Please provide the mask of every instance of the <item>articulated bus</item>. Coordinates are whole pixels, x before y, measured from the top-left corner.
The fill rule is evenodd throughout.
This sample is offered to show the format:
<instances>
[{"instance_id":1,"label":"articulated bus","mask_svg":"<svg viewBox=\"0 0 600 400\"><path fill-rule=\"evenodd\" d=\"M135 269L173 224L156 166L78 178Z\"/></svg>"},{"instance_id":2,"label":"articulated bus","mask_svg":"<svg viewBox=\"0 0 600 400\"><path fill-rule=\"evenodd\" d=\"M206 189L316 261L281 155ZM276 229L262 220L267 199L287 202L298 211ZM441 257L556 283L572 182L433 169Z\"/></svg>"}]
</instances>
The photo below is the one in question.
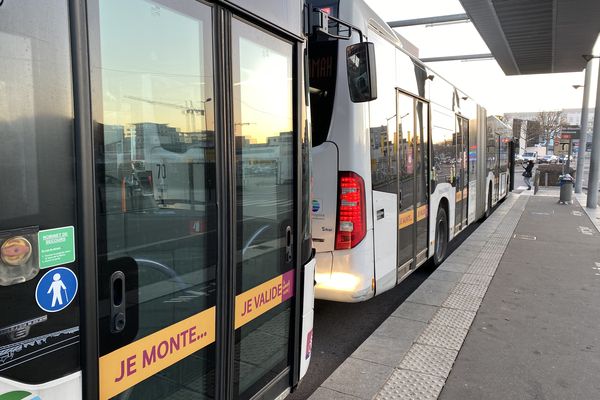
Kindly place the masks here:
<instances>
[{"instance_id":1,"label":"articulated bus","mask_svg":"<svg viewBox=\"0 0 600 400\"><path fill-rule=\"evenodd\" d=\"M74 400L79 399L163 400L282 398L306 372L311 354L315 262L311 242L310 217L310 150L308 90L305 79L306 45L303 1L199 0L3 0L0 9L0 308L0 399Z\"/></svg>"},{"instance_id":2,"label":"articulated bus","mask_svg":"<svg viewBox=\"0 0 600 400\"><path fill-rule=\"evenodd\" d=\"M493 205L508 194L507 145L513 139L486 127L486 110L403 49L400 37L361 0L324 0L311 3L314 8L333 18L339 18L354 28L350 38L333 38L314 33L309 40L309 67L313 137L314 197L312 202L313 242L317 251L316 298L347 302L363 301L394 287L431 256L438 265L446 256L449 242L471 223L491 212ZM366 66L360 76L352 72L357 62ZM355 51L356 45L364 48L360 54Z\"/></svg>"}]
</instances>

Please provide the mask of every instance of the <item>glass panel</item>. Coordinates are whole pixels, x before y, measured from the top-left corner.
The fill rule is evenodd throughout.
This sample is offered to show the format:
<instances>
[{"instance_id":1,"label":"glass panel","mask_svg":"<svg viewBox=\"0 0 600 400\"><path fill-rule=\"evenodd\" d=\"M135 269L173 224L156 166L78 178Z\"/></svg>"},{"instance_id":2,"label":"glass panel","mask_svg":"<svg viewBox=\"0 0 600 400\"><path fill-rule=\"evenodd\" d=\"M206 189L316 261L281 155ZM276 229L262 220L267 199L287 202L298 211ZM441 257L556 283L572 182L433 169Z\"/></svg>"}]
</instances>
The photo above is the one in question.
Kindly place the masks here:
<instances>
[{"instance_id":1,"label":"glass panel","mask_svg":"<svg viewBox=\"0 0 600 400\"><path fill-rule=\"evenodd\" d=\"M236 317L235 378L236 393L243 399L249 398L280 373L289 364L289 338L291 318L291 303L280 293L259 286L292 270L294 261L286 256L286 232L293 227L294 203L293 148L297 137L294 131L292 58L294 46L235 19L232 26L234 122L236 150L237 188L237 280L236 295L257 294L250 297L251 309L245 302L242 311L245 318L243 323ZM261 314L260 309L268 302L281 303L268 311Z\"/></svg>"},{"instance_id":2,"label":"glass panel","mask_svg":"<svg viewBox=\"0 0 600 400\"><path fill-rule=\"evenodd\" d=\"M98 159L97 176L100 195L98 213L99 236L100 348L102 356L130 343L216 306L217 228L213 74L212 65L211 8L200 3L180 0L165 2L141 0L100 0L93 11L92 39L93 59L94 101ZM115 397L119 399L163 399L180 398L201 399L214 397L215 347L210 344ZM109 305L110 282L116 271L124 272L127 307L125 328L119 332L114 322L113 310ZM199 326L213 324L214 320L201 320Z\"/></svg>"},{"instance_id":3,"label":"glass panel","mask_svg":"<svg viewBox=\"0 0 600 400\"><path fill-rule=\"evenodd\" d=\"M436 106L432 112L432 146L433 160L432 179L436 184L445 183L449 183L455 186L456 160L456 149L454 145L455 137L454 120L454 116Z\"/></svg>"},{"instance_id":4,"label":"glass panel","mask_svg":"<svg viewBox=\"0 0 600 400\"><path fill-rule=\"evenodd\" d=\"M398 123L400 156L399 207L398 205L399 214L398 265L401 266L413 258L414 230L415 217L414 213L416 201L415 188L415 170L416 166L415 153L415 128L414 99L402 94L398 94Z\"/></svg>"},{"instance_id":5,"label":"glass panel","mask_svg":"<svg viewBox=\"0 0 600 400\"><path fill-rule=\"evenodd\" d=\"M417 217L417 252L426 248L428 243L428 221L427 217L428 213L428 150L429 110L429 105L416 99L416 127L417 133L415 137L416 141L416 177L417 195L416 199Z\"/></svg>"},{"instance_id":6,"label":"glass panel","mask_svg":"<svg viewBox=\"0 0 600 400\"><path fill-rule=\"evenodd\" d=\"M457 117L454 139L456 159L455 167L456 169L456 184L455 205L456 203L455 212L455 226L457 230L461 230L461 224L463 217L463 190L465 170L464 167L464 162L465 158L463 152L464 143L463 140L463 128L461 119Z\"/></svg>"},{"instance_id":7,"label":"glass panel","mask_svg":"<svg viewBox=\"0 0 600 400\"><path fill-rule=\"evenodd\" d=\"M76 194L75 189L72 81L68 9L68 1L54 0L51 5L43 6L36 0L3 1L0 11L0 302L0 382L4 378L31 385L43 384L75 372L79 370L79 307L77 298L60 312L45 312L37 305L34 294L38 283L48 270L39 270L39 258L37 252L37 234L39 230L74 226L76 231ZM63 265L77 272L77 262Z\"/></svg>"},{"instance_id":8,"label":"glass panel","mask_svg":"<svg viewBox=\"0 0 600 400\"><path fill-rule=\"evenodd\" d=\"M373 34L374 41L377 47L377 57L378 61L376 65L377 70L378 98L369 103L370 123L371 169L373 190L396 194L398 193L398 135L396 119L396 91L389 87L391 81L395 81L395 49L392 45L375 34Z\"/></svg>"}]
</instances>

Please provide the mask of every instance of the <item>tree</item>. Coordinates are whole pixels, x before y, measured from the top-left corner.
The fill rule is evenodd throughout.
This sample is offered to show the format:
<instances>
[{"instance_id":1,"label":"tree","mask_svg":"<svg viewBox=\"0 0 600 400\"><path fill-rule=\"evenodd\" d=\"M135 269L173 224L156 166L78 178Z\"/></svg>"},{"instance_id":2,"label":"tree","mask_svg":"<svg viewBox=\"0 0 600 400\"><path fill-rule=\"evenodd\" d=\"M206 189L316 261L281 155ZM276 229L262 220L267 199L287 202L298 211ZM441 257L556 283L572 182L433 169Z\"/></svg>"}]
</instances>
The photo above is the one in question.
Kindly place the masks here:
<instances>
[{"instance_id":1,"label":"tree","mask_svg":"<svg viewBox=\"0 0 600 400\"><path fill-rule=\"evenodd\" d=\"M560 139L561 129L567 125L565 116L562 111L543 111L538 113L536 117L536 121L540 124L541 131L544 137L545 145L547 149L551 149L550 144L556 139Z\"/></svg>"}]
</instances>

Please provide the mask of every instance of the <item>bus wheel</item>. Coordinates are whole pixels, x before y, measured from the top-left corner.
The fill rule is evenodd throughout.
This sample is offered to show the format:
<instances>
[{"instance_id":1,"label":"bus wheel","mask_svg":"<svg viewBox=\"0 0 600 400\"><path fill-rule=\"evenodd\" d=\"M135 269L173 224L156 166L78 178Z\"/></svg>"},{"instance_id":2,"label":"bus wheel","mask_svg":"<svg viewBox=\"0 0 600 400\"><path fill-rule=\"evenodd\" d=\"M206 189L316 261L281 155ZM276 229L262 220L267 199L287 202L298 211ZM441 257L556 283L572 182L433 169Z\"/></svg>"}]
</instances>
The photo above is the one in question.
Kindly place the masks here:
<instances>
[{"instance_id":1,"label":"bus wheel","mask_svg":"<svg viewBox=\"0 0 600 400\"><path fill-rule=\"evenodd\" d=\"M439 207L437 214L436 223L435 244L434 259L434 263L436 266L442 263L446 256L448 245L448 220L446 211L443 207Z\"/></svg>"}]
</instances>

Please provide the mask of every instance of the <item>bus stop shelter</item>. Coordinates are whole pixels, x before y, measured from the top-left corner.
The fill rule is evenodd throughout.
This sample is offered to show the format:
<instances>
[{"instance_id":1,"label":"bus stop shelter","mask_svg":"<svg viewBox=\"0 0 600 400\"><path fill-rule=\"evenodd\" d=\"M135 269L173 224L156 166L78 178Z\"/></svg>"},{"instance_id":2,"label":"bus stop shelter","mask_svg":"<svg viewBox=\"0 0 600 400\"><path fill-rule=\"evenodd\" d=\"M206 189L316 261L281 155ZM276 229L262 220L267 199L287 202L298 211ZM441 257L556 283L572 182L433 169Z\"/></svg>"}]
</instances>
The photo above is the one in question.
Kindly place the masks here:
<instances>
[{"instance_id":1,"label":"bus stop shelter","mask_svg":"<svg viewBox=\"0 0 600 400\"><path fill-rule=\"evenodd\" d=\"M588 106L591 81L591 67L594 60L600 58L600 0L492 0L488 1L474 0L460 0L463 7L505 74L516 75L569 72L577 72L586 69L581 127L587 127ZM596 100L588 190L587 208L596 208L598 203L598 184L600 168L600 77L599 75ZM581 151L577 161L577 171L583 171L585 155L585 151ZM577 173L576 192L582 192L582 174ZM582 141L588 136L583 131L581 135ZM586 149L582 142L579 149Z\"/></svg>"}]
</instances>

